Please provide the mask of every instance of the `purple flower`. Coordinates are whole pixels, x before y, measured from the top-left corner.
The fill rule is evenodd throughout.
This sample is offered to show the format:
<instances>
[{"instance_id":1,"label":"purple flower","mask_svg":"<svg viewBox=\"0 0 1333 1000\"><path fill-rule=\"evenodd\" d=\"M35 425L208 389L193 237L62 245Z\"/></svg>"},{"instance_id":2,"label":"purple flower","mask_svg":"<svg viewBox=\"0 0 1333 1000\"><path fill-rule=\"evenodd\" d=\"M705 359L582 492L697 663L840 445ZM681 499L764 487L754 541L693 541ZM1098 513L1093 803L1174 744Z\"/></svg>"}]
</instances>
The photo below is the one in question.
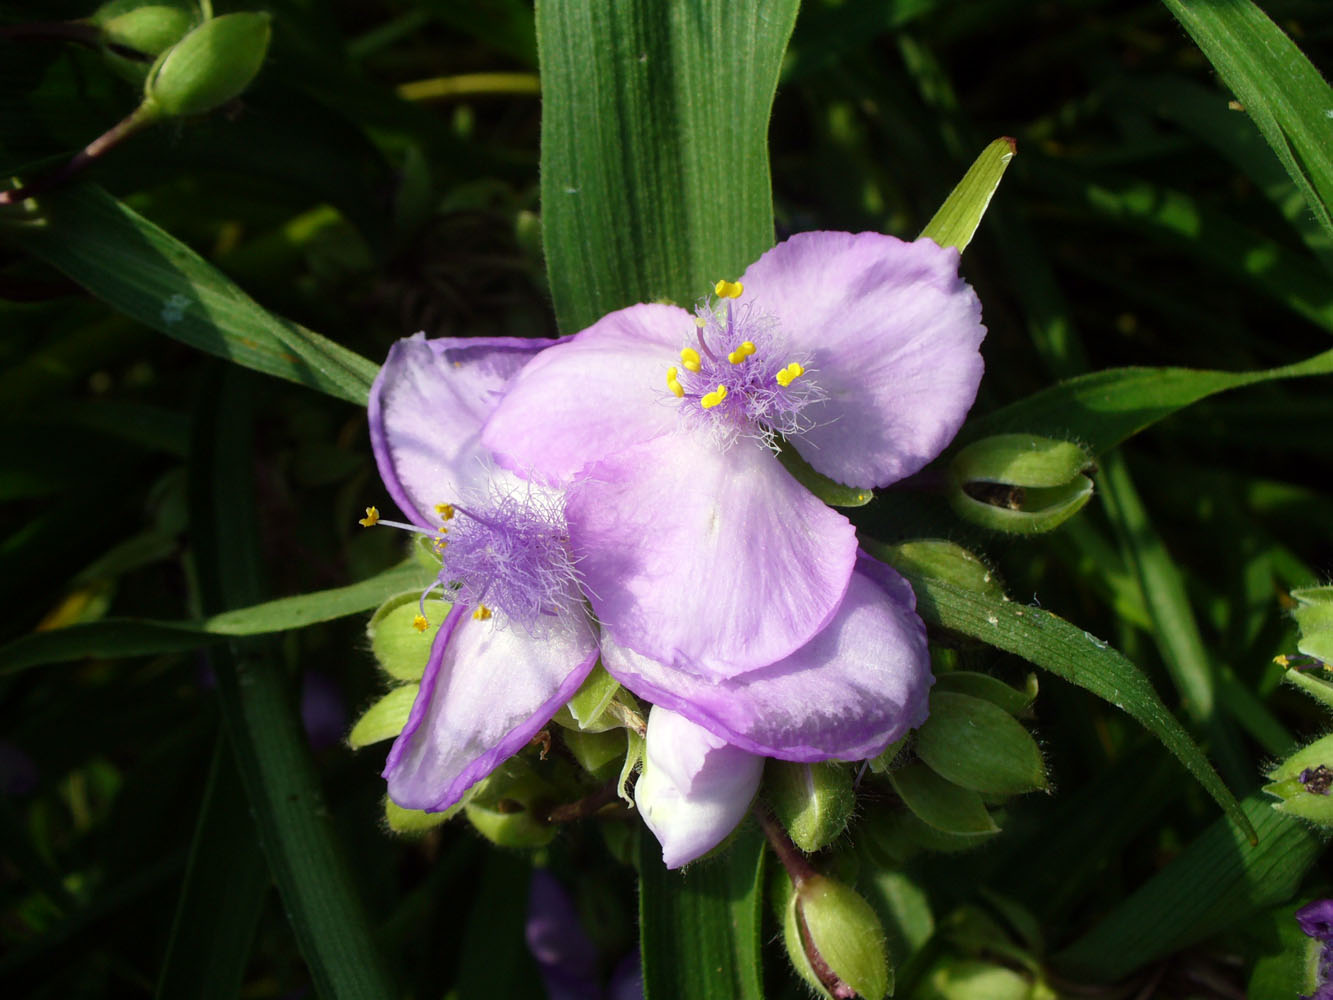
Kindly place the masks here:
<instances>
[{"instance_id":1,"label":"purple flower","mask_svg":"<svg viewBox=\"0 0 1333 1000\"><path fill-rule=\"evenodd\" d=\"M539 968L549 1000L601 1000L602 994L599 982L599 956L595 945L581 925L573 900L558 879L547 870L534 868L530 885L525 937L528 947Z\"/></svg>"},{"instance_id":2,"label":"purple flower","mask_svg":"<svg viewBox=\"0 0 1333 1000\"><path fill-rule=\"evenodd\" d=\"M1317 973L1319 978L1315 993L1300 1000L1333 1000L1333 898L1315 901L1298 910L1295 915L1302 932L1321 944Z\"/></svg>"},{"instance_id":3,"label":"purple flower","mask_svg":"<svg viewBox=\"0 0 1333 1000\"><path fill-rule=\"evenodd\" d=\"M671 711L655 705L648 718L643 772L635 786L635 801L646 823L662 846L664 865L672 869L697 859L721 843L744 817L762 779L763 758L731 746L708 730Z\"/></svg>"},{"instance_id":4,"label":"purple flower","mask_svg":"<svg viewBox=\"0 0 1333 1000\"><path fill-rule=\"evenodd\" d=\"M578 572L567 542L563 495L495 468L480 440L481 427L512 375L548 342L509 338L427 341L420 335L395 344L371 390L369 413L372 444L385 486L412 523L395 525L430 535L444 562L437 583L453 603L436 636L410 717L390 752L384 772L391 799L407 808L441 811L458 801L464 792L528 742L579 687L597 659L597 640L578 587ZM365 523L377 523L379 515L368 513ZM423 613L417 627L428 627Z\"/></svg>"},{"instance_id":5,"label":"purple flower","mask_svg":"<svg viewBox=\"0 0 1333 1000\"><path fill-rule=\"evenodd\" d=\"M541 353L522 371L488 422L482 437L504 467L542 483L572 486L567 507L569 530L585 588L603 627L627 653L653 661L684 684L661 687L687 700L700 683L726 684L796 654L832 622L854 577L858 547L852 525L797 483L776 458L771 447L780 436L819 472L852 486L881 487L919 470L951 441L974 398L982 371L980 305L957 273L957 251L875 234L819 233L799 234L765 254L735 283L722 282L695 316L669 304L638 305L610 314L576 336Z\"/></svg>"}]
</instances>

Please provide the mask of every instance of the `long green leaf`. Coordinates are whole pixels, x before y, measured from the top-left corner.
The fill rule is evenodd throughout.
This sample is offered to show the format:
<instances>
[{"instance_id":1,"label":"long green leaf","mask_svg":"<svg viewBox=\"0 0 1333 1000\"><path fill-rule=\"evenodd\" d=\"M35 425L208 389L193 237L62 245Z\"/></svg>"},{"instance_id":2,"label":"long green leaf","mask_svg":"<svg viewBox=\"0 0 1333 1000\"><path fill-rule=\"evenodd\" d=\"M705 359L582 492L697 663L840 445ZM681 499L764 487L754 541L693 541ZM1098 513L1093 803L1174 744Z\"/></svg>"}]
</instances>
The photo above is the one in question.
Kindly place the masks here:
<instances>
[{"instance_id":1,"label":"long green leaf","mask_svg":"<svg viewBox=\"0 0 1333 1000\"><path fill-rule=\"evenodd\" d=\"M414 562L408 562L363 581L343 587L284 598L226 612L195 621L172 621L113 618L29 634L0 647L0 675L38 666L92 656L108 658L165 653L191 649L232 636L258 635L300 628L370 610L394 594L426 586L431 575Z\"/></svg>"},{"instance_id":2,"label":"long green leaf","mask_svg":"<svg viewBox=\"0 0 1333 1000\"><path fill-rule=\"evenodd\" d=\"M917 597L919 613L928 624L950 629L1017 655L1097 695L1136 719L1173 753L1236 823L1251 836L1254 832L1236 800L1180 723L1170 714L1145 676L1129 661L1107 643L1049 612L969 590L920 572L918 564L898 560L898 569L910 580ZM893 548L864 543L872 552L894 564Z\"/></svg>"},{"instance_id":3,"label":"long green leaf","mask_svg":"<svg viewBox=\"0 0 1333 1000\"><path fill-rule=\"evenodd\" d=\"M640 930L646 1000L762 1000L760 939L764 849L763 836L752 825L742 830L721 856L692 865L683 872L665 870L656 839L641 830L639 858L640 884Z\"/></svg>"},{"instance_id":4,"label":"long green leaf","mask_svg":"<svg viewBox=\"0 0 1333 1000\"><path fill-rule=\"evenodd\" d=\"M957 445L992 434L1017 431L1077 441L1098 456L1165 417L1205 397L1231 389L1283 378L1333 374L1333 349L1292 365L1262 371L1235 373L1177 368L1119 368L1096 372L1063 381L967 424L959 434Z\"/></svg>"},{"instance_id":5,"label":"long green leaf","mask_svg":"<svg viewBox=\"0 0 1333 1000\"><path fill-rule=\"evenodd\" d=\"M223 714L262 847L317 993L336 1000L382 1000L400 995L373 940L368 919L356 892L347 860L334 833L310 750L279 658L265 639L235 639L212 656ZM251 468L253 424L241 372L225 370L221 392L204 395L200 408L190 470L191 526L205 606L253 603L261 590L261 567Z\"/></svg>"},{"instance_id":6,"label":"long green leaf","mask_svg":"<svg viewBox=\"0 0 1333 1000\"><path fill-rule=\"evenodd\" d=\"M704 295L719 278L734 279L773 243L773 217L766 141L768 123L783 53L795 20L797 0L761 0L743 5L722 0L664 3L647 0L549 0L538 4L538 43L543 95L541 171L542 223L550 286L561 331L574 333L612 310L640 302L664 299L688 305Z\"/></svg>"},{"instance_id":7,"label":"long green leaf","mask_svg":"<svg viewBox=\"0 0 1333 1000\"><path fill-rule=\"evenodd\" d=\"M1055 957L1056 965L1070 974L1099 981L1116 980L1154 960L1199 941L1261 910L1291 897L1324 848L1323 838L1300 822L1273 810L1263 795L1248 796L1241 805L1259 840L1253 845L1230 824L1218 819L1170 864L1123 901L1096 926Z\"/></svg>"},{"instance_id":8,"label":"long green leaf","mask_svg":"<svg viewBox=\"0 0 1333 1000\"><path fill-rule=\"evenodd\" d=\"M1307 200L1311 210L1325 230L1333 234L1333 116L1333 91L1295 44L1251 0L1209 0L1206 4L1189 0L1164 0L1165 5L1187 30L1257 126Z\"/></svg>"},{"instance_id":9,"label":"long green leaf","mask_svg":"<svg viewBox=\"0 0 1333 1000\"><path fill-rule=\"evenodd\" d=\"M193 250L97 187L84 185L41 197L37 219L0 228L0 237L7 236L121 312L189 346L364 406L377 365L325 338L268 312Z\"/></svg>"},{"instance_id":10,"label":"long green leaf","mask_svg":"<svg viewBox=\"0 0 1333 1000\"><path fill-rule=\"evenodd\" d=\"M230 1000L239 994L257 925L271 881L261 853L230 747L219 739L200 812L166 957L157 982L156 1000Z\"/></svg>"}]
</instances>

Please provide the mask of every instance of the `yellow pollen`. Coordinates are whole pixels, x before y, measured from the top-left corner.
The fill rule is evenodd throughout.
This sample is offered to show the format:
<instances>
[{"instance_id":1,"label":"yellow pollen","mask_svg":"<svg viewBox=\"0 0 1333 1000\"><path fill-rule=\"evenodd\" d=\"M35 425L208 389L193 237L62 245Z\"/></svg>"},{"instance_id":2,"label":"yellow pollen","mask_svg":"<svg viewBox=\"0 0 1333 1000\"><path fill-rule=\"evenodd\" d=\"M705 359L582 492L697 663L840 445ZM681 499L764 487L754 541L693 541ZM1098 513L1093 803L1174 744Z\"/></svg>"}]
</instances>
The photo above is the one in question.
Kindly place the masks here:
<instances>
[{"instance_id":1,"label":"yellow pollen","mask_svg":"<svg viewBox=\"0 0 1333 1000\"><path fill-rule=\"evenodd\" d=\"M434 508L437 514L439 514L443 520L447 521L453 518L455 512L453 506L447 503L438 503Z\"/></svg>"},{"instance_id":2,"label":"yellow pollen","mask_svg":"<svg viewBox=\"0 0 1333 1000\"><path fill-rule=\"evenodd\" d=\"M719 384L716 389L702 397L700 402L702 409L710 409L720 404L727 397L727 389L725 385Z\"/></svg>"},{"instance_id":3,"label":"yellow pollen","mask_svg":"<svg viewBox=\"0 0 1333 1000\"><path fill-rule=\"evenodd\" d=\"M472 619L479 621L484 621L492 618L492 612L484 605L480 605L472 612Z\"/></svg>"},{"instance_id":4,"label":"yellow pollen","mask_svg":"<svg viewBox=\"0 0 1333 1000\"><path fill-rule=\"evenodd\" d=\"M803 366L796 362L791 362L783 369L778 372L775 377L779 385L783 387L789 386L791 382L805 373Z\"/></svg>"},{"instance_id":5,"label":"yellow pollen","mask_svg":"<svg viewBox=\"0 0 1333 1000\"><path fill-rule=\"evenodd\" d=\"M751 342L745 341L734 350L728 354L728 361L733 365L741 363L754 354L756 350L755 345Z\"/></svg>"},{"instance_id":6,"label":"yellow pollen","mask_svg":"<svg viewBox=\"0 0 1333 1000\"><path fill-rule=\"evenodd\" d=\"M366 508L366 516L358 521L359 524L364 527L374 526L380 520L380 515L376 507L371 506Z\"/></svg>"},{"instance_id":7,"label":"yellow pollen","mask_svg":"<svg viewBox=\"0 0 1333 1000\"><path fill-rule=\"evenodd\" d=\"M683 397L684 391L678 380L678 369L673 366L668 369L666 381L668 387L677 398Z\"/></svg>"},{"instance_id":8,"label":"yellow pollen","mask_svg":"<svg viewBox=\"0 0 1333 1000\"><path fill-rule=\"evenodd\" d=\"M422 615L418 614L414 619L412 624L414 629L419 632L423 632L430 626L427 618Z\"/></svg>"},{"instance_id":9,"label":"yellow pollen","mask_svg":"<svg viewBox=\"0 0 1333 1000\"><path fill-rule=\"evenodd\" d=\"M696 373L700 371L701 367L701 359L699 353L695 350L691 348L684 348L681 352L681 358L683 366L689 371Z\"/></svg>"},{"instance_id":10,"label":"yellow pollen","mask_svg":"<svg viewBox=\"0 0 1333 1000\"><path fill-rule=\"evenodd\" d=\"M743 286L741 282L731 282L724 279L718 281L715 286L715 294L721 298L737 298L743 293Z\"/></svg>"},{"instance_id":11,"label":"yellow pollen","mask_svg":"<svg viewBox=\"0 0 1333 1000\"><path fill-rule=\"evenodd\" d=\"M1282 654L1275 657L1272 662L1284 668L1288 667L1290 662L1289 658L1286 654Z\"/></svg>"}]
</instances>

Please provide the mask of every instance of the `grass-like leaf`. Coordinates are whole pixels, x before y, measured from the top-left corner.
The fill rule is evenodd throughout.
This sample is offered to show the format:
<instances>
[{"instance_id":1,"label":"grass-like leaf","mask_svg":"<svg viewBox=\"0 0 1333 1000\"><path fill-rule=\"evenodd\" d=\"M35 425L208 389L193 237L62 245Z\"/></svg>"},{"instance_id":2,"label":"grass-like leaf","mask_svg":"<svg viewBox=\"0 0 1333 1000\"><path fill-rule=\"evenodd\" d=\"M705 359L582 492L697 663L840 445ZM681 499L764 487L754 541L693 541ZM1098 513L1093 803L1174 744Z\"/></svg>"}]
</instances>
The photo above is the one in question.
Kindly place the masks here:
<instances>
[{"instance_id":1,"label":"grass-like leaf","mask_svg":"<svg viewBox=\"0 0 1333 1000\"><path fill-rule=\"evenodd\" d=\"M914 565L904 561L896 567L909 579L917 596L919 613L928 624L950 629L1019 656L1099 696L1136 719L1157 737L1185 766L1242 830L1253 837L1253 828L1234 797L1180 723L1170 714L1146 677L1132 663L1105 642L1047 611L965 589L940 579L917 572ZM869 544L870 551L893 563L893 549Z\"/></svg>"},{"instance_id":2,"label":"grass-like leaf","mask_svg":"<svg viewBox=\"0 0 1333 1000\"><path fill-rule=\"evenodd\" d=\"M1309 207L1325 230L1333 234L1333 117L1333 90L1290 38L1251 0L1212 0L1206 3L1164 0L1165 5L1187 30L1257 126L1309 203Z\"/></svg>"},{"instance_id":3,"label":"grass-like leaf","mask_svg":"<svg viewBox=\"0 0 1333 1000\"><path fill-rule=\"evenodd\" d=\"M1170 864L1122 902L1095 927L1054 958L1062 971L1103 982L1117 979L1150 962L1192 944L1264 908L1288 900L1325 847L1320 836L1300 822L1273 810L1268 799L1256 794L1245 799L1241 806L1257 837L1257 845L1249 842L1229 823L1217 820Z\"/></svg>"},{"instance_id":4,"label":"grass-like leaf","mask_svg":"<svg viewBox=\"0 0 1333 1000\"><path fill-rule=\"evenodd\" d=\"M242 365L364 405L378 366L328 339L268 312L192 249L95 186L81 186L40 198L38 218L0 230L28 251L46 261L118 311L191 346Z\"/></svg>"},{"instance_id":5,"label":"grass-like leaf","mask_svg":"<svg viewBox=\"0 0 1333 1000\"><path fill-rule=\"evenodd\" d=\"M744 827L721 856L691 865L684 872L668 871L662 865L660 849L655 839L644 830L640 835L640 930L646 1000L689 997L693 1000L762 1000L760 940L764 842L756 827Z\"/></svg>"},{"instance_id":6,"label":"grass-like leaf","mask_svg":"<svg viewBox=\"0 0 1333 1000\"><path fill-rule=\"evenodd\" d=\"M370 610L397 592L426 586L431 575L412 560L356 584L274 600L192 621L160 621L141 619L113 618L27 634L0 648L0 675L33 667L91 656L108 658L182 651L217 642L229 636L259 635L299 628Z\"/></svg>"},{"instance_id":7,"label":"grass-like leaf","mask_svg":"<svg viewBox=\"0 0 1333 1000\"><path fill-rule=\"evenodd\" d=\"M783 53L795 20L797 0L766 0L744 5L715 0L678 4L615 0L540 3L537 20L543 99L541 172L544 244L551 291L562 332L581 330L607 312L639 302L667 299L687 306L705 294L719 278L734 279L773 243L772 197L766 144L768 123Z\"/></svg>"}]
</instances>

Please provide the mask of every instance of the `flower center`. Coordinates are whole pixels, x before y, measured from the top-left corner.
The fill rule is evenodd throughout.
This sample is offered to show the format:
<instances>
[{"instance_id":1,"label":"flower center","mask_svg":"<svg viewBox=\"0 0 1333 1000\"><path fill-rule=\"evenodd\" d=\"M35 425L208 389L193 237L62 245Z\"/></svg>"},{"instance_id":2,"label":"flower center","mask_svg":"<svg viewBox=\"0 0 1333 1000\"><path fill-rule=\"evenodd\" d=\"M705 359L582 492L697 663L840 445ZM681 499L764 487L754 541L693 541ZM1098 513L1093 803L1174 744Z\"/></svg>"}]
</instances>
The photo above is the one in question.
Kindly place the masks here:
<instances>
[{"instance_id":1,"label":"flower center","mask_svg":"<svg viewBox=\"0 0 1333 1000\"><path fill-rule=\"evenodd\" d=\"M734 301L744 292L740 282L719 281L714 290L720 301L705 300L697 309L693 335L680 352L680 363L667 368L666 387L681 403L686 419L705 421L725 446L741 436L757 438L772 447L779 436L790 437L809 429L811 422L801 412L810 404L826 397L813 378L808 355L793 356L787 349L779 326L751 302L741 305Z\"/></svg>"},{"instance_id":2,"label":"flower center","mask_svg":"<svg viewBox=\"0 0 1333 1000\"><path fill-rule=\"evenodd\" d=\"M486 622L498 611L506 620L534 632L542 620L566 615L579 604L578 575L569 547L562 496L526 484L507 494L496 492L475 502L434 505L442 523L433 532L414 525L383 520L372 506L360 523L367 527L378 524L401 528L433 538L432 547L444 561L438 578L422 596L422 610L413 625L423 632L429 625L424 613L424 597L439 586L446 598L473 607L472 619Z\"/></svg>"}]
</instances>

